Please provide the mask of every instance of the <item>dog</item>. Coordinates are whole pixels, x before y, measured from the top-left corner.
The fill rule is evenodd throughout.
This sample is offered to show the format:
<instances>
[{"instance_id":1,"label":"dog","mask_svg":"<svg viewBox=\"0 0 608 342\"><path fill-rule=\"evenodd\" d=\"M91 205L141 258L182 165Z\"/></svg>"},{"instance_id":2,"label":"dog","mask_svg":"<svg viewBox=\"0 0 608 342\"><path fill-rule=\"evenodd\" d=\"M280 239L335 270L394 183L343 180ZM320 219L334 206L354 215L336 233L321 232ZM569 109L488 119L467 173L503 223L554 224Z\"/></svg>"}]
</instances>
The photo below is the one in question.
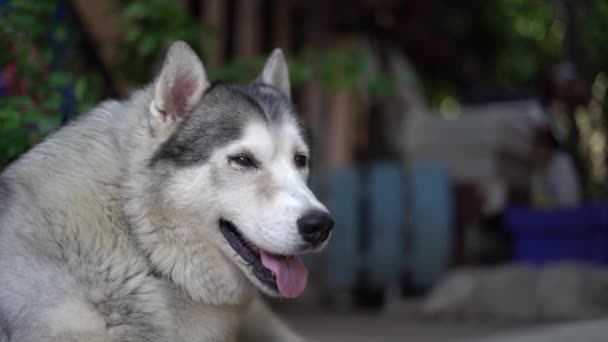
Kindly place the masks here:
<instances>
[{"instance_id":1,"label":"dog","mask_svg":"<svg viewBox=\"0 0 608 342\"><path fill-rule=\"evenodd\" d=\"M201 60L185 42L175 42L170 46L157 79L124 101L106 101L30 150L2 172L0 181L0 341L237 341L304 341L267 308L258 294L284 298L297 298L306 288L308 272L298 255L324 249L334 224L329 212L308 187L310 159L310 137L291 102L288 68L280 48L273 51L256 81L240 86L209 81Z\"/></svg>"}]
</instances>

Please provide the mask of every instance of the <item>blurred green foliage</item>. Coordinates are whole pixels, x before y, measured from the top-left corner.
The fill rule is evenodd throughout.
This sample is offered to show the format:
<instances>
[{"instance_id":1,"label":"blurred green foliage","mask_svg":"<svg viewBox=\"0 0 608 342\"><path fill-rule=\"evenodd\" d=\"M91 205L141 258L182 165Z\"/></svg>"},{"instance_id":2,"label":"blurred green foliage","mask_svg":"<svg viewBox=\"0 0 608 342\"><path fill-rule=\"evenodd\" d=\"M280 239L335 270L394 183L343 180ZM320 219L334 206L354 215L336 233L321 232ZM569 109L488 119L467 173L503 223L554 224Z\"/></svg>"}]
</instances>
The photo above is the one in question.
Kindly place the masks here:
<instances>
[{"instance_id":1,"label":"blurred green foliage","mask_svg":"<svg viewBox=\"0 0 608 342\"><path fill-rule=\"evenodd\" d=\"M459 97L471 86L481 89L503 92L515 91L519 92L532 90L540 73L560 59L561 44L564 34L564 24L558 18L555 8L555 1L535 0L500 0L488 1L466 0L456 2L444 1L433 1L433 7L424 19L433 24L429 30L449 51L457 53L453 57L457 61L448 61L449 68L439 64L437 68L421 75L426 93L430 104L438 107L446 97Z\"/></svg>"},{"instance_id":2,"label":"blurred green foliage","mask_svg":"<svg viewBox=\"0 0 608 342\"><path fill-rule=\"evenodd\" d=\"M120 28L125 33L121 38L118 51L119 68L129 81L139 84L149 81L151 76L150 65L159 65L169 45L176 40L184 40L205 59L209 54L210 43L214 36L215 29L200 23L198 20L187 15L178 2L159 0L111 0L111 5L121 13ZM296 86L312 78L316 78L325 89L333 91L357 87L359 77L366 67L366 59L358 47L335 47L326 49L308 48L296 56L288 56L292 83ZM245 83L255 78L261 70L267 56L258 56L248 59L240 59L220 67L208 70L211 78L234 83ZM371 81L370 92L379 96L390 93L392 84L389 78L379 77Z\"/></svg>"},{"instance_id":3,"label":"blurred green foliage","mask_svg":"<svg viewBox=\"0 0 608 342\"><path fill-rule=\"evenodd\" d=\"M433 9L423 21L429 23L428 31L442 36L461 55L471 59L478 69L464 76L467 80L446 78L440 65L437 72L417 70L423 82L427 99L432 105L439 105L447 98L459 98L464 83L468 82L485 89L529 91L541 71L562 58L562 44L566 29L563 20L555 11L555 0L502 0L488 1L464 0L458 2L432 1ZM59 41L72 41L76 46L81 37L76 33L81 31L73 20L56 21L54 14L61 1L49 0L26 1L8 0L0 13L0 68L15 62L18 77L27 91L15 96L0 98L0 167L15 158L60 123L59 109L63 100L61 90L68 86L73 88L81 112L100 100L103 88L100 75L94 72L87 72L77 51L70 60L56 61L49 37ZM154 65L158 67L169 44L176 39L186 40L204 59L209 55L215 30L187 14L177 1L155 0L108 0L108 6L119 11L121 37L116 50L119 71L130 84L137 85L150 81L154 71ZM297 86L311 79L317 80L328 92L361 87L361 78L370 63L369 52L354 45L325 48L306 48L296 55L288 56L292 83ZM608 54L608 45L602 43L606 37L605 29L608 25L608 3L604 0L574 2L578 22L576 61L585 79L590 82L605 68L605 58ZM260 73L266 55L247 59L240 59L209 71L211 78L238 83L248 82ZM364 80L368 93L374 97L382 98L395 93L394 75L380 74Z\"/></svg>"},{"instance_id":4,"label":"blurred green foliage","mask_svg":"<svg viewBox=\"0 0 608 342\"><path fill-rule=\"evenodd\" d=\"M474 84L477 88L516 93L520 95L533 95L539 76L560 61L568 59L575 63L587 84L591 84L600 71L605 71L605 60L608 55L608 45L602 43L608 39L608 1L602 0L568 1L548 0L499 0L489 1L467 0L457 1L437 0L432 2L432 8L422 20L433 24L428 30L451 50L456 52L460 64L448 64L452 66L458 66L457 70L449 70L438 64L435 72L428 70L421 73L430 104L438 106L445 97L459 97L469 84ZM575 20L573 38L566 37L568 14ZM563 6L567 3L572 4L568 9Z\"/></svg>"},{"instance_id":5,"label":"blurred green foliage","mask_svg":"<svg viewBox=\"0 0 608 342\"><path fill-rule=\"evenodd\" d=\"M515 0L497 0L484 6L483 14L480 18L480 26L484 27L485 35L494 40L494 44L499 44L495 50L494 65L490 65L489 81L507 88L526 88L530 82L536 79L542 70L558 60L560 51L560 46L564 33L563 23L558 20L550 3L543 1Z\"/></svg>"},{"instance_id":6,"label":"blurred green foliage","mask_svg":"<svg viewBox=\"0 0 608 342\"><path fill-rule=\"evenodd\" d=\"M73 34L75 23L68 18L61 20L56 19L57 2L52 0L24 1L12 0L5 3L0 14L0 67L12 65L15 83L11 85L19 92L8 97L0 97L0 168L13 160L44 136L53 131L60 123L62 116L60 109L63 102L66 87L72 87L80 110L86 110L98 100L101 86L101 77L95 73L85 73L82 65L76 60L60 60L53 49L52 44L76 45L79 37Z\"/></svg>"},{"instance_id":7,"label":"blurred green foliage","mask_svg":"<svg viewBox=\"0 0 608 342\"><path fill-rule=\"evenodd\" d=\"M108 4L110 8L117 10L120 14L119 24L120 32L124 32L119 42L117 58L118 66L123 76L130 82L136 84L141 84L149 81L152 71L150 67L160 62L159 54L164 52L169 45L177 39L185 40L193 49L206 56L208 52L203 49L210 44L204 44L210 37L212 30L192 18L182 9L177 1L153 0L146 1L138 0L109 0Z\"/></svg>"},{"instance_id":8,"label":"blurred green foliage","mask_svg":"<svg viewBox=\"0 0 608 342\"><path fill-rule=\"evenodd\" d=\"M606 62L608 55L608 44L605 43L608 41L608 1L602 0L588 0L584 1L579 13L580 23L579 38L578 47L581 51L576 51L576 61L579 66L584 77L590 81L594 79L600 71L606 72Z\"/></svg>"}]
</instances>

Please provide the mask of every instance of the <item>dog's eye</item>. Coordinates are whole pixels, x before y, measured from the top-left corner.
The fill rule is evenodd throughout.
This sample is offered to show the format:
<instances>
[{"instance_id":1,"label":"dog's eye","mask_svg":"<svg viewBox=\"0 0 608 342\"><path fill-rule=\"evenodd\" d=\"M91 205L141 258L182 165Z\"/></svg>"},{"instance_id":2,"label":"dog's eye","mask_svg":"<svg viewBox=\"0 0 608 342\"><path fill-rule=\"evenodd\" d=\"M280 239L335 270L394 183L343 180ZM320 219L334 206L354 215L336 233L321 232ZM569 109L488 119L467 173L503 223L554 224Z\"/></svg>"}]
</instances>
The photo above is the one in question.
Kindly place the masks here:
<instances>
[{"instance_id":1,"label":"dog's eye","mask_svg":"<svg viewBox=\"0 0 608 342\"><path fill-rule=\"evenodd\" d=\"M304 168L307 166L308 162L308 160L306 156L302 154L296 154L294 158L295 164L298 168Z\"/></svg>"},{"instance_id":2,"label":"dog's eye","mask_svg":"<svg viewBox=\"0 0 608 342\"><path fill-rule=\"evenodd\" d=\"M250 156L246 154L240 154L233 156L229 157L229 162L234 163L239 166L245 168L253 168L257 167L257 164L255 160Z\"/></svg>"}]
</instances>

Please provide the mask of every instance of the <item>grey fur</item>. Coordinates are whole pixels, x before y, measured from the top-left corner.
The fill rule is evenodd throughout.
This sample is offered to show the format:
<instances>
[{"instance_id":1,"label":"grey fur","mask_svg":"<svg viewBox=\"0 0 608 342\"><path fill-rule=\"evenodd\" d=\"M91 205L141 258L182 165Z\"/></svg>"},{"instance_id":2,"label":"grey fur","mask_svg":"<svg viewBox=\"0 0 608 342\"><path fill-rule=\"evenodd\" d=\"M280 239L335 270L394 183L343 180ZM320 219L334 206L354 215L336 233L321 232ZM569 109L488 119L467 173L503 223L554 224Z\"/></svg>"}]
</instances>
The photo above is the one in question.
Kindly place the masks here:
<instances>
[{"instance_id":1,"label":"grey fur","mask_svg":"<svg viewBox=\"0 0 608 342\"><path fill-rule=\"evenodd\" d=\"M220 85L210 88L202 64L185 43L176 43L170 49L165 67L153 85L134 93L129 100L104 102L21 157L0 174L0 341L234 341L241 322L267 341L303 341L273 315L257 298L254 285L209 239L215 236L215 217L202 216L201 225L208 225L205 240L172 202L171 191L182 174L197 167L203 172L213 150L239 138L249 121L263 122L271 126L293 120L295 113L284 94L267 85L254 84L242 87ZM212 167L206 182L218 185L225 176ZM195 75L185 85L180 75ZM174 103L175 89L185 90ZM207 198L211 206L215 198Z\"/></svg>"},{"instance_id":2,"label":"grey fur","mask_svg":"<svg viewBox=\"0 0 608 342\"><path fill-rule=\"evenodd\" d=\"M290 98L290 85L288 67L281 49L275 49L267 61L261 74L258 79L260 81L267 84L275 86L280 91L288 98Z\"/></svg>"},{"instance_id":3,"label":"grey fur","mask_svg":"<svg viewBox=\"0 0 608 342\"><path fill-rule=\"evenodd\" d=\"M11 193L8 185L1 176L0 179L0 219L2 216L3 211L7 209L10 202L11 197Z\"/></svg>"}]
</instances>

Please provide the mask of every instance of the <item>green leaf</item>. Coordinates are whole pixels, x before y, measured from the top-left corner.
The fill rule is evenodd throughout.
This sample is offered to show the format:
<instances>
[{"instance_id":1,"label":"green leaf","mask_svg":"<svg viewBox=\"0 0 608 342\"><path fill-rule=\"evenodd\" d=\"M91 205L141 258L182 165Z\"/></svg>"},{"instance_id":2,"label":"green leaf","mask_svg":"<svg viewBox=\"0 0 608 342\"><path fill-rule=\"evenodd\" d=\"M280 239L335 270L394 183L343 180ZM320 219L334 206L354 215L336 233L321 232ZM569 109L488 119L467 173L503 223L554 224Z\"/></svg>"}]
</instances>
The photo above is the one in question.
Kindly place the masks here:
<instances>
[{"instance_id":1,"label":"green leaf","mask_svg":"<svg viewBox=\"0 0 608 342\"><path fill-rule=\"evenodd\" d=\"M67 40L68 36L68 32L66 27L62 25L56 26L53 32L54 34L54 38L58 40L59 42L63 42Z\"/></svg>"},{"instance_id":2,"label":"green leaf","mask_svg":"<svg viewBox=\"0 0 608 342\"><path fill-rule=\"evenodd\" d=\"M86 95L87 89L87 80L84 78L80 78L76 83L74 88L74 92L79 102L83 101Z\"/></svg>"},{"instance_id":3,"label":"green leaf","mask_svg":"<svg viewBox=\"0 0 608 342\"><path fill-rule=\"evenodd\" d=\"M155 49L156 47L157 41L157 37L153 36L145 36L141 41L139 45L138 46L138 51L142 56L146 58L150 56Z\"/></svg>"},{"instance_id":4,"label":"green leaf","mask_svg":"<svg viewBox=\"0 0 608 342\"><path fill-rule=\"evenodd\" d=\"M150 16L155 11L150 11L148 6L146 2L138 1L132 1L131 4L127 5L124 10L124 14L127 18L142 19ZM150 3L154 3L152 0Z\"/></svg>"},{"instance_id":5,"label":"green leaf","mask_svg":"<svg viewBox=\"0 0 608 342\"><path fill-rule=\"evenodd\" d=\"M60 87L68 84L71 78L69 74L70 73L65 72L57 71L59 72L54 72L50 74L49 79L50 84L54 87Z\"/></svg>"},{"instance_id":6,"label":"green leaf","mask_svg":"<svg viewBox=\"0 0 608 342\"><path fill-rule=\"evenodd\" d=\"M127 32L125 36L125 41L129 43L133 43L141 38L144 32L144 30L142 26L136 26L131 28L127 31Z\"/></svg>"}]
</instances>

